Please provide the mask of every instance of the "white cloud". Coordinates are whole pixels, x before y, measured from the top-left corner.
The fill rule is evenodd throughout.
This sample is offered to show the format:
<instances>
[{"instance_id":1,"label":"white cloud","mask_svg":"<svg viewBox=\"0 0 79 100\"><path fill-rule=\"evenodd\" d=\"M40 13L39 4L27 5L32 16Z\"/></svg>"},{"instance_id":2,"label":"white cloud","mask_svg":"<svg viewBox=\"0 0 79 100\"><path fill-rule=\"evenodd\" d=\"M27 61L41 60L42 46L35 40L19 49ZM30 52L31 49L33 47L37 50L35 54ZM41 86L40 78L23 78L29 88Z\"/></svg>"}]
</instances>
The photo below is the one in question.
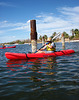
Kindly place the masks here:
<instances>
[{"instance_id":1,"label":"white cloud","mask_svg":"<svg viewBox=\"0 0 79 100\"><path fill-rule=\"evenodd\" d=\"M64 7L59 10L61 10L69 12L79 13L79 6L75 7Z\"/></svg>"},{"instance_id":2,"label":"white cloud","mask_svg":"<svg viewBox=\"0 0 79 100\"><path fill-rule=\"evenodd\" d=\"M0 22L0 34L7 34L8 32L17 31L25 30L29 31L29 24L28 26L29 22L28 24L29 21L28 21L24 23L11 23L7 21L2 21L4 22Z\"/></svg>"},{"instance_id":3,"label":"white cloud","mask_svg":"<svg viewBox=\"0 0 79 100\"><path fill-rule=\"evenodd\" d=\"M68 21L68 19L73 22L76 23L74 22L79 23L79 6L76 7L67 7L59 8L59 11L65 16L66 14L66 18Z\"/></svg>"},{"instance_id":4,"label":"white cloud","mask_svg":"<svg viewBox=\"0 0 79 100\"><path fill-rule=\"evenodd\" d=\"M30 23L30 20L28 20L27 23Z\"/></svg>"},{"instance_id":5,"label":"white cloud","mask_svg":"<svg viewBox=\"0 0 79 100\"><path fill-rule=\"evenodd\" d=\"M0 30L0 34L4 33L5 32Z\"/></svg>"},{"instance_id":6,"label":"white cloud","mask_svg":"<svg viewBox=\"0 0 79 100\"><path fill-rule=\"evenodd\" d=\"M0 22L0 28L5 27L17 27L26 25L26 23L11 23L7 21L2 21L4 22Z\"/></svg>"},{"instance_id":7,"label":"white cloud","mask_svg":"<svg viewBox=\"0 0 79 100\"><path fill-rule=\"evenodd\" d=\"M8 35L1 37L0 42L4 43L5 42L10 42L17 39L17 37L15 36L6 36Z\"/></svg>"},{"instance_id":8,"label":"white cloud","mask_svg":"<svg viewBox=\"0 0 79 100\"><path fill-rule=\"evenodd\" d=\"M5 20L2 22L0 22L0 24L3 24L9 22Z\"/></svg>"},{"instance_id":9,"label":"white cloud","mask_svg":"<svg viewBox=\"0 0 79 100\"><path fill-rule=\"evenodd\" d=\"M56 14L54 15L55 14L51 12L50 14L43 14L43 13L36 16L36 26L38 35L42 35L42 36L46 34L46 35L51 36L53 32L61 32L61 33L65 31L66 32L67 32L70 36L71 32L70 33L71 29L77 29L75 28L79 29L79 6L75 7L64 7L56 9L60 12L60 13L61 14L56 16ZM26 21L28 22L22 23L11 23L6 20L2 22L0 22L0 34L6 33L5 34L9 32L10 35L10 32L14 33L12 32L16 33L18 32L18 34L21 30L21 33L24 29L26 34L27 33L29 32L30 35L30 20ZM15 32L16 30L17 32Z\"/></svg>"},{"instance_id":10,"label":"white cloud","mask_svg":"<svg viewBox=\"0 0 79 100\"><path fill-rule=\"evenodd\" d=\"M0 2L0 6L12 7L15 7L15 5L14 5L9 2Z\"/></svg>"},{"instance_id":11,"label":"white cloud","mask_svg":"<svg viewBox=\"0 0 79 100\"><path fill-rule=\"evenodd\" d=\"M72 34L70 33L71 29L79 28L79 9L78 11L79 7L64 7L62 8L58 8L59 11L61 16L54 16L54 14L48 14L48 15L41 13L43 14L41 14L37 16L42 16L38 19L37 17L37 31L38 29L39 33L43 33L40 35L43 35L47 33L47 34L51 35L51 33L56 32L64 32L65 30L68 34Z\"/></svg>"}]
</instances>

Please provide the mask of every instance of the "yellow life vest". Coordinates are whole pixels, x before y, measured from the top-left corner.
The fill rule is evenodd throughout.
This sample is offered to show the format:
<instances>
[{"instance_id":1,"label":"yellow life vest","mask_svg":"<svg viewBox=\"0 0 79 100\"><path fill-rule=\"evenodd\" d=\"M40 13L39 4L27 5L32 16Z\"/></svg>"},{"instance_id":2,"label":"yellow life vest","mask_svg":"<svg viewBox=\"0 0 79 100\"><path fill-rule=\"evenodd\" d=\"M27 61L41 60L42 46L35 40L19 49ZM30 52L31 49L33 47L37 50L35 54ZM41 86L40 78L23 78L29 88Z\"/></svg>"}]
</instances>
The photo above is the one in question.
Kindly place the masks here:
<instances>
[{"instance_id":1,"label":"yellow life vest","mask_svg":"<svg viewBox=\"0 0 79 100\"><path fill-rule=\"evenodd\" d=\"M48 45L52 45L51 44L50 42L47 46L46 50L47 48L47 51L55 51L56 50L55 47L51 48L48 47Z\"/></svg>"}]
</instances>

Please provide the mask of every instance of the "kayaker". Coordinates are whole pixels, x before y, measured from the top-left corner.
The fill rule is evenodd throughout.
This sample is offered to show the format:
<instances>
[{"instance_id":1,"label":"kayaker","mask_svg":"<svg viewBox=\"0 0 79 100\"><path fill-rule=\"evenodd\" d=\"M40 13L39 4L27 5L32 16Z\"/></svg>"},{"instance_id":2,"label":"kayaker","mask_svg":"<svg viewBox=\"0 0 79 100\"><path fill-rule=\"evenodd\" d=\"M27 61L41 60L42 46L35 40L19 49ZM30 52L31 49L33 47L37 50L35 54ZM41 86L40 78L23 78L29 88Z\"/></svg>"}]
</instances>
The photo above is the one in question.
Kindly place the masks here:
<instances>
[{"instance_id":1,"label":"kayaker","mask_svg":"<svg viewBox=\"0 0 79 100\"><path fill-rule=\"evenodd\" d=\"M2 46L3 48L6 47L3 43Z\"/></svg>"},{"instance_id":2,"label":"kayaker","mask_svg":"<svg viewBox=\"0 0 79 100\"><path fill-rule=\"evenodd\" d=\"M44 46L44 47L39 50L37 50L38 52L36 53L49 53L57 51L56 50L56 46L54 42L53 43L51 38L50 36L47 40L48 44ZM45 50L46 48L46 51L41 51L44 50Z\"/></svg>"}]
</instances>

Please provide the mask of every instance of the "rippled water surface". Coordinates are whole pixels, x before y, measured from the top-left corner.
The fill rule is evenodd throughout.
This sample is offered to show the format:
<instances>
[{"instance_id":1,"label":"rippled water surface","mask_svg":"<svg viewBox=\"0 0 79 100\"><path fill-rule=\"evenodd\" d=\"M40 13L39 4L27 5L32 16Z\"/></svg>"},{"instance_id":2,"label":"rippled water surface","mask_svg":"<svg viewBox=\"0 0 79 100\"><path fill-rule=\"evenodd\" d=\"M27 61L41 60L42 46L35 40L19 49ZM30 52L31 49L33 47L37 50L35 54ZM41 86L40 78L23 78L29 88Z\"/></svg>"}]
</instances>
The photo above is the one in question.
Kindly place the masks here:
<instances>
[{"instance_id":1,"label":"rippled water surface","mask_svg":"<svg viewBox=\"0 0 79 100\"><path fill-rule=\"evenodd\" d=\"M66 55L67 56L52 57L36 59L24 60L8 60L5 56L5 52L15 52L24 53L31 52L31 45L26 44L24 45L16 45L16 48L12 48L2 49L0 51L0 100L79 100L79 42L66 43L65 48L66 49L71 49L75 50L75 52L74 54ZM61 43L56 43L57 49L58 51L63 49ZM42 46L39 43L37 47L39 48Z\"/></svg>"}]
</instances>

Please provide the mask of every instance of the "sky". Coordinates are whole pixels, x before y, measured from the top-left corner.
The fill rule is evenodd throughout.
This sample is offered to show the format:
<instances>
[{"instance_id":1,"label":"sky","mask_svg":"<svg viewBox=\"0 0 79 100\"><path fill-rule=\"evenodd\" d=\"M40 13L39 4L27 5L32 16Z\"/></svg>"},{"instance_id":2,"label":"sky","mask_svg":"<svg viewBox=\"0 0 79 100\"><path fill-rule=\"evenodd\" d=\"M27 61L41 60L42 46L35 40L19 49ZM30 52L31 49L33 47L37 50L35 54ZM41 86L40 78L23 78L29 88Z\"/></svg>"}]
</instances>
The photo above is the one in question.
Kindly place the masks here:
<instances>
[{"instance_id":1,"label":"sky","mask_svg":"<svg viewBox=\"0 0 79 100\"><path fill-rule=\"evenodd\" d=\"M61 33L66 32L70 35L72 35L71 30L76 28L79 29L79 0L0 0L0 43L9 42L13 41L20 40L30 39L30 31L31 33L30 26L30 20L36 20L36 30L39 38L40 34L42 36L47 35L48 37L52 35L52 33L56 32L57 33Z\"/></svg>"}]
</instances>

